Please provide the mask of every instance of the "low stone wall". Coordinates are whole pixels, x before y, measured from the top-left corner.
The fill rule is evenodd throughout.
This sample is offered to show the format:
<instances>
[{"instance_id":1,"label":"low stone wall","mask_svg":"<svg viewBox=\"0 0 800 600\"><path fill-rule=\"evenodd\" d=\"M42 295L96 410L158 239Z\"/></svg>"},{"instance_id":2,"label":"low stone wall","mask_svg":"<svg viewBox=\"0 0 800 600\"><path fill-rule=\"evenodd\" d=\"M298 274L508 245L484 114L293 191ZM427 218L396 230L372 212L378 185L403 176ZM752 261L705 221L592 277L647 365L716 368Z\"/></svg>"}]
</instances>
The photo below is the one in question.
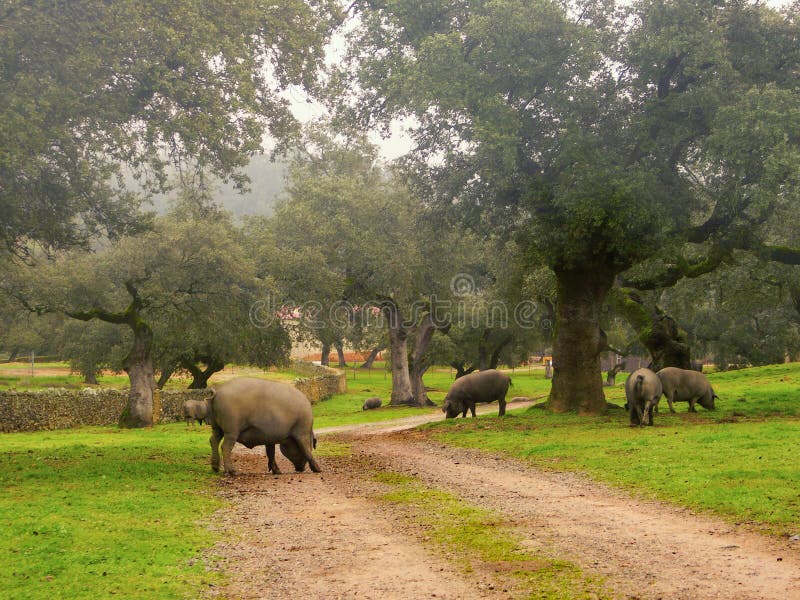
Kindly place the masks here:
<instances>
[{"instance_id":1,"label":"low stone wall","mask_svg":"<svg viewBox=\"0 0 800 600\"><path fill-rule=\"evenodd\" d=\"M296 361L292 363L292 368L304 376L294 380L293 385L305 394L313 404L326 399L337 393L347 392L346 373L335 369L306 362Z\"/></svg>"},{"instance_id":2,"label":"low stone wall","mask_svg":"<svg viewBox=\"0 0 800 600\"><path fill-rule=\"evenodd\" d=\"M82 390L53 389L34 391L0 391L0 432L13 432L60 429L84 426L116 425L128 399L129 390L87 388ZM154 411L157 423L168 423L182 420L181 409L184 400L206 398L210 396L210 390L178 390L174 391L157 391L154 401Z\"/></svg>"},{"instance_id":3,"label":"low stone wall","mask_svg":"<svg viewBox=\"0 0 800 600\"><path fill-rule=\"evenodd\" d=\"M0 432L14 432L61 429L85 426L116 425L127 402L129 390L87 388L82 390L53 389L34 391L0 391ZM293 385L299 389L314 403L329 398L332 394L346 392L346 373L309 363L292 363L293 370L308 375L294 380ZM166 423L180 421L182 403L188 399L202 399L210 397L212 390L157 390L154 400L155 422Z\"/></svg>"},{"instance_id":4,"label":"low stone wall","mask_svg":"<svg viewBox=\"0 0 800 600\"><path fill-rule=\"evenodd\" d=\"M58 429L92 425L107 425L117 422L127 400L127 391L110 389L104 390L87 389L83 391L60 389L37 391L0 391L0 431L7 432L45 430Z\"/></svg>"}]
</instances>

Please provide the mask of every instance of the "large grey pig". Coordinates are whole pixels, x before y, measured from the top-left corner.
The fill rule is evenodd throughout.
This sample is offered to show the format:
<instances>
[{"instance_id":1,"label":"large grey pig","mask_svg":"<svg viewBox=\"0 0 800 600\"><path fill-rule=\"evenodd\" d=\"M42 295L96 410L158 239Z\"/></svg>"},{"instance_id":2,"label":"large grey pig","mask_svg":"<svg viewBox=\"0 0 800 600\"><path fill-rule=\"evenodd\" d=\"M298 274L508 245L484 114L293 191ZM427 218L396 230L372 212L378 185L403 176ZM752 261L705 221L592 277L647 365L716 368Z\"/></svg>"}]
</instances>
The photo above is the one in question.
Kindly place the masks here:
<instances>
[{"instance_id":1,"label":"large grey pig","mask_svg":"<svg viewBox=\"0 0 800 600\"><path fill-rule=\"evenodd\" d=\"M670 411L674 413L673 403L677 401L689 401L689 412L696 412L695 403L699 404L708 410L715 410L714 398L718 398L714 392L708 380L704 374L693 370L687 370L674 367L667 367L657 372L663 387L663 392L667 399Z\"/></svg>"},{"instance_id":2,"label":"large grey pig","mask_svg":"<svg viewBox=\"0 0 800 600\"><path fill-rule=\"evenodd\" d=\"M511 382L508 376L497 370L491 369L478 372L474 372L456 379L445 397L442 408L448 418L453 418L462 412L462 417L466 417L468 409L474 418L476 416L475 403L488 403L498 400L499 404L499 415L504 416L506 405L505 397Z\"/></svg>"},{"instance_id":3,"label":"large grey pig","mask_svg":"<svg viewBox=\"0 0 800 600\"><path fill-rule=\"evenodd\" d=\"M645 426L645 417L648 425L653 425L653 410L662 395L662 384L656 373L646 368L640 368L630 374L626 380L625 385L627 404L631 425Z\"/></svg>"},{"instance_id":4,"label":"large grey pig","mask_svg":"<svg viewBox=\"0 0 800 600\"><path fill-rule=\"evenodd\" d=\"M194 400L190 399L183 402L182 409L182 415L187 424L187 428L191 424L193 425L195 420L201 425L207 420L208 410L208 404L207 400Z\"/></svg>"},{"instance_id":5,"label":"large grey pig","mask_svg":"<svg viewBox=\"0 0 800 600\"><path fill-rule=\"evenodd\" d=\"M296 471L302 472L307 462L313 472L321 472L320 468L312 453L315 443L311 405L305 395L291 385L261 379L242 377L231 380L216 387L213 396L209 402L209 421L212 427L210 442L212 451L211 464L214 471L219 471L219 447L222 440L222 455L225 473L235 474L231 458L231 451L237 441L249 448L265 444L269 472L280 473L275 457L275 444L280 444L282 453L293 463Z\"/></svg>"}]
</instances>

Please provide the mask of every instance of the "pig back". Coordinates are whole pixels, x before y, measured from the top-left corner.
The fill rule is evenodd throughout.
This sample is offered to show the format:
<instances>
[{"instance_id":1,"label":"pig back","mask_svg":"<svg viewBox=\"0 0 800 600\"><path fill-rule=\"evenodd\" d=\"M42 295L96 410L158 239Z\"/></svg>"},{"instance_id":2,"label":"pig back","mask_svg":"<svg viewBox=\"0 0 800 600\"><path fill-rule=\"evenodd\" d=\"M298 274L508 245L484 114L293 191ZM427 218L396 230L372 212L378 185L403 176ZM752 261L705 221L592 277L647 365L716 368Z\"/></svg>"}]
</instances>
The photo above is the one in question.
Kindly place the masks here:
<instances>
[{"instance_id":1,"label":"pig back","mask_svg":"<svg viewBox=\"0 0 800 600\"><path fill-rule=\"evenodd\" d=\"M253 378L238 378L216 387L214 396L211 402L211 420L228 435L238 435L243 432L251 443L261 439L263 443L276 443L293 433L311 430L313 419L310 403L304 394L289 384Z\"/></svg>"},{"instance_id":2,"label":"pig back","mask_svg":"<svg viewBox=\"0 0 800 600\"><path fill-rule=\"evenodd\" d=\"M448 395L454 398L468 398L475 401L490 401L501 395L505 395L510 381L508 376L501 372L493 369L484 371L474 372L457 379L450 388Z\"/></svg>"},{"instance_id":3,"label":"pig back","mask_svg":"<svg viewBox=\"0 0 800 600\"><path fill-rule=\"evenodd\" d=\"M644 401L660 397L662 393L662 386L661 381L655 372L647 368L640 368L629 375L625 383L626 397L628 401L636 400L640 400ZM641 386L638 390L636 384L640 376L642 380Z\"/></svg>"},{"instance_id":4,"label":"pig back","mask_svg":"<svg viewBox=\"0 0 800 600\"><path fill-rule=\"evenodd\" d=\"M658 371L658 376L662 383L664 389L664 393L671 397L677 391L677 399L686 399L690 397L704 393L710 389L710 383L704 374L693 370L682 369L675 367L667 367Z\"/></svg>"}]
</instances>

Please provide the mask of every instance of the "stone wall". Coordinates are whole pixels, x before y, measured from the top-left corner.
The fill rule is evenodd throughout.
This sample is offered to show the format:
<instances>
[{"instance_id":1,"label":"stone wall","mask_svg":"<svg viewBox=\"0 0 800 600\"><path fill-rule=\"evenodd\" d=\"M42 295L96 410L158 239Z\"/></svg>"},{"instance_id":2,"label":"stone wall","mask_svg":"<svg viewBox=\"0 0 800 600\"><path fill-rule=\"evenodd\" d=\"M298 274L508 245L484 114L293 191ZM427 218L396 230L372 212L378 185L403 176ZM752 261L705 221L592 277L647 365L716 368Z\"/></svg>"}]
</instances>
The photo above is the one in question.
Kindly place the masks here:
<instances>
[{"instance_id":1,"label":"stone wall","mask_svg":"<svg viewBox=\"0 0 800 600\"><path fill-rule=\"evenodd\" d=\"M337 393L347 392L346 373L335 369L306 362L296 361L292 363L292 368L303 376L294 380L293 384L308 397L312 404L328 398Z\"/></svg>"},{"instance_id":2,"label":"stone wall","mask_svg":"<svg viewBox=\"0 0 800 600\"><path fill-rule=\"evenodd\" d=\"M115 425L127 402L128 390L87 388L82 390L53 389L34 391L0 391L0 432L13 432L60 429L87 426ZM299 389L314 403L328 398L334 394L346 392L346 374L337 370L308 363L297 362L292 364L294 370L304 375L294 381L293 385ZM212 390L159 390L154 399L154 410L156 423L169 423L181 420L181 406L186 399L201 399L210 397Z\"/></svg>"},{"instance_id":3,"label":"stone wall","mask_svg":"<svg viewBox=\"0 0 800 600\"><path fill-rule=\"evenodd\" d=\"M0 432L11 432L62 429L83 426L91 426L116 425L128 399L128 390L87 388L82 390L53 389L33 391L0 391ZM210 397L210 390L177 390L175 391L157 391L154 403L155 421L161 423L167 423L181 420L181 406L185 400Z\"/></svg>"}]
</instances>

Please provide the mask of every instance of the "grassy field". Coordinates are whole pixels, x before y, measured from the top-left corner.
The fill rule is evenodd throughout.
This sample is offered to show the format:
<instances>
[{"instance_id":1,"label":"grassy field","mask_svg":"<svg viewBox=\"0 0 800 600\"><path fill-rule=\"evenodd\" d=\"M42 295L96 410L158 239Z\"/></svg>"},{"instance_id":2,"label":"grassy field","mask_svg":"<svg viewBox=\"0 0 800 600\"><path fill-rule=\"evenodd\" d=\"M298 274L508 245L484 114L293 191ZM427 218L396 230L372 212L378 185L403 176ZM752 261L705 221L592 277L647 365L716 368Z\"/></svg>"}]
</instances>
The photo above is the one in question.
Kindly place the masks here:
<instances>
[{"instance_id":1,"label":"grassy field","mask_svg":"<svg viewBox=\"0 0 800 600\"><path fill-rule=\"evenodd\" d=\"M348 392L314 405L315 428L379 421L440 411L439 407L427 408L393 407L387 406L391 393L391 378L384 369L376 368L371 371L347 370ZM529 370L527 368L508 373L512 376L512 386L508 394L508 400L515 396L528 396L544 400L548 393L551 381L544 379L544 371L540 369ZM433 368L426 374L425 381L429 396L433 402L440 406L447 391L454 380L454 374L450 368ZM363 400L371 396L379 396L383 401L384 407L376 410L362 411Z\"/></svg>"},{"instance_id":2,"label":"grassy field","mask_svg":"<svg viewBox=\"0 0 800 600\"><path fill-rule=\"evenodd\" d=\"M536 408L504 418L491 417L452 421L428 426L431 435L450 444L479 448L521 458L541 468L584 472L598 480L632 490L638 494L705 511L779 535L800 534L800 462L796 458L800 434L800 364L788 364L713 374L709 377L719 397L716 411L689 413L687 403L676 403L676 414L670 414L663 399L653 427L629 428L627 414L622 410L611 410L606 416L589 419L571 414L553 415ZM606 392L611 403L624 404L624 391L618 386Z\"/></svg>"},{"instance_id":3,"label":"grassy field","mask_svg":"<svg viewBox=\"0 0 800 600\"><path fill-rule=\"evenodd\" d=\"M3 597L24 599L109 597L192 598L221 581L221 574L207 570L201 555L218 537L208 526L212 513L222 505L214 493L216 479L208 466L208 429L189 430L181 423L146 430L120 430L109 427L0 436L0 518L4 531L0 546L4 566ZM625 411L617 408L598 418L551 414L539 409L443 422L426 428L429 434L447 443L475 447L518 457L542 468L579 471L647 497L659 498L713 513L780 535L800 534L800 470L796 456L800 432L800 363L714 374L710 377L720 398L716 412L687 413L687 404L677 404L677 414L670 414L664 401L653 428L629 428ZM315 427L393 418L440 409L385 408L361 412L362 400L374 394L388 400L391 380L382 368L367 372L348 370L348 392L315 405ZM544 399L550 387L541 370L514 372L510 394ZM419 482L391 481L394 490L387 500L416 506L424 497L442 501L436 490L420 489ZM438 369L425 376L433 400L440 403L453 378L449 369ZM610 403L624 403L622 387L606 388ZM318 452L323 456L343 449L322 442ZM462 535L445 531L442 536Z\"/></svg>"},{"instance_id":4,"label":"grassy field","mask_svg":"<svg viewBox=\"0 0 800 600\"><path fill-rule=\"evenodd\" d=\"M129 377L124 373L104 372L98 375L98 386L85 384L81 375L72 372L68 364L62 362L48 363L36 363L33 368L22 361L14 363L0 363L0 390L14 389L21 390L38 390L52 388L81 389L88 387L116 388L120 389L129 387ZM228 366L224 370L214 374L210 380L212 384L227 380L233 377L244 376L269 377L271 379L282 381L291 381L302 375L288 368L279 370L275 368L266 370L254 367ZM164 389L187 389L192 379L184 374L179 373L170 378Z\"/></svg>"},{"instance_id":5,"label":"grassy field","mask_svg":"<svg viewBox=\"0 0 800 600\"><path fill-rule=\"evenodd\" d=\"M209 515L222 504L214 495L214 478L208 466L207 432L187 431L184 424L173 424L149 430L125 430L98 428L0 436L0 519L5 534L0 538L0 556L4 557L3 597L9 599L125 597L158 598L196 597L197 591L219 581L220 575L206 571L198 556L213 544L216 535L207 527Z\"/></svg>"}]
</instances>

